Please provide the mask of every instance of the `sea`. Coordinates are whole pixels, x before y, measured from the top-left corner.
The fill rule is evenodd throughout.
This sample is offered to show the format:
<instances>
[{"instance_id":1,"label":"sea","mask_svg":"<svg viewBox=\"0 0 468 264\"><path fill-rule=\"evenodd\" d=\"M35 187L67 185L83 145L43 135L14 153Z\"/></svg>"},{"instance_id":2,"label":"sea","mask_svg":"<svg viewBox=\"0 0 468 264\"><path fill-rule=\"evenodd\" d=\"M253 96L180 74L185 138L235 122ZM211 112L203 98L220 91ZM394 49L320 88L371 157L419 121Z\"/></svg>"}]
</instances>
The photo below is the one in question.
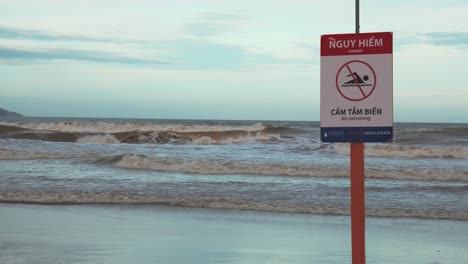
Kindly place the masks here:
<instances>
[{"instance_id":1,"label":"sea","mask_svg":"<svg viewBox=\"0 0 468 264\"><path fill-rule=\"evenodd\" d=\"M325 215L348 215L350 211L349 143L321 143L319 122L277 121L174 120L148 119L65 118L25 117L17 119L0 118L0 203L63 205L133 205L208 208ZM414 123L396 123L394 127L394 143L365 143L366 215L370 217L439 219L468 221L468 124Z\"/></svg>"}]
</instances>

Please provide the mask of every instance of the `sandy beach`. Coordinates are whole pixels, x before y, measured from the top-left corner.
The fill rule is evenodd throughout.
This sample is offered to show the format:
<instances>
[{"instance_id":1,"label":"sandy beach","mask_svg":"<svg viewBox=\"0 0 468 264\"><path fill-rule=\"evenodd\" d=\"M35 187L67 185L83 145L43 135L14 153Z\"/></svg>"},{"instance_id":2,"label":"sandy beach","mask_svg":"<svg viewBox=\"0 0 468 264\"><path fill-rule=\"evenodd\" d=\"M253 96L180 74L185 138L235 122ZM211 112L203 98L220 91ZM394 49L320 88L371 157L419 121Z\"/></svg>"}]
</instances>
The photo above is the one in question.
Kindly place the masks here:
<instances>
[{"instance_id":1,"label":"sandy beach","mask_svg":"<svg viewBox=\"0 0 468 264\"><path fill-rule=\"evenodd\" d=\"M57 206L0 204L0 263L6 264L13 263L350 263L350 243L349 216L323 216L313 215L191 208L177 208L154 206L113 206L107 205ZM468 258L468 222L464 221L367 218L367 263L465 263Z\"/></svg>"}]
</instances>

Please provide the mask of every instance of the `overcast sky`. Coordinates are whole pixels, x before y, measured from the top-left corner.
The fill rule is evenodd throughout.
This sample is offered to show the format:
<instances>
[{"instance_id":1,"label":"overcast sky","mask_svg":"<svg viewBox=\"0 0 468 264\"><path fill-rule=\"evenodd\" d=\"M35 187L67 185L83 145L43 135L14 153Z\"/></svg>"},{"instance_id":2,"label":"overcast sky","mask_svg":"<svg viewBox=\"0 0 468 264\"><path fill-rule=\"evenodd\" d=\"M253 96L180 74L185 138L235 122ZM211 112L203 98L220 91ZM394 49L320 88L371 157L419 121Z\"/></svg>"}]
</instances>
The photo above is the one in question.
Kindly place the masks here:
<instances>
[{"instance_id":1,"label":"overcast sky","mask_svg":"<svg viewBox=\"0 0 468 264\"><path fill-rule=\"evenodd\" d=\"M260 119L277 120L319 120L320 34L349 33L354 32L354 0L281 1L237 0L228 1L218 0L55 0L0 0L0 107L34 116L131 117L142 118ZM361 32L394 31L394 87L395 121L468 122L468 1L445 1L417 0L411 1L361 0Z\"/></svg>"}]
</instances>

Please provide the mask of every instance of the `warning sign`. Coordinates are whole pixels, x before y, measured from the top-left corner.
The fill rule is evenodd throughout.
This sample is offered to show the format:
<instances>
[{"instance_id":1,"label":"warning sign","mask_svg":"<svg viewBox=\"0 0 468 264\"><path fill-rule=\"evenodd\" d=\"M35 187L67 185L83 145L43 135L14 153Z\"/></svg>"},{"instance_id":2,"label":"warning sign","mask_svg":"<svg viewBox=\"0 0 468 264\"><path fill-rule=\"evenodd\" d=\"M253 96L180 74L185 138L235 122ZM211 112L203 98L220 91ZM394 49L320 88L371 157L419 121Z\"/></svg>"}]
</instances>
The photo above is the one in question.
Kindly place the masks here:
<instances>
[{"instance_id":1,"label":"warning sign","mask_svg":"<svg viewBox=\"0 0 468 264\"><path fill-rule=\"evenodd\" d=\"M332 35L323 35L321 39L321 137L323 142L378 142L391 141L393 137L393 59L392 55L393 47L391 31L381 33L344 34Z\"/></svg>"},{"instance_id":2,"label":"warning sign","mask_svg":"<svg viewBox=\"0 0 468 264\"><path fill-rule=\"evenodd\" d=\"M363 61L359 60L354 60L345 63L338 71L336 77L336 86L340 94L346 99L352 101L360 101L365 99L369 97L375 89L377 80L375 72L371 66L367 63Z\"/></svg>"}]
</instances>

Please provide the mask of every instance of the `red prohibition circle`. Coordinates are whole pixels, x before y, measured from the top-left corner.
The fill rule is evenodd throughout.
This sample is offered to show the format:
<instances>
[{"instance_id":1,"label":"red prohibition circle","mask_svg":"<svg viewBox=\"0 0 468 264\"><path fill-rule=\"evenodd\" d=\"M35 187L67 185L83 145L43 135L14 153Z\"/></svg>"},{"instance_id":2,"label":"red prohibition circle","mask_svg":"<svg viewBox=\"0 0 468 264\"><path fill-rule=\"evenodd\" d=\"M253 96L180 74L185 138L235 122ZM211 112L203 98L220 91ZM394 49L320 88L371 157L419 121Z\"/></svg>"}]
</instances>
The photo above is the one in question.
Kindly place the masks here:
<instances>
[{"instance_id":1,"label":"red prohibition circle","mask_svg":"<svg viewBox=\"0 0 468 264\"><path fill-rule=\"evenodd\" d=\"M373 68L367 63L363 61L359 60L351 60L342 65L338 71L336 77L336 85L337 89L341 96L350 101L361 101L367 98L372 94L375 89L377 82L377 80L375 72ZM341 90L339 85L338 80L339 75L343 69L343 68L347 67L349 70L349 64L351 64L352 63L361 63L367 66L371 71L373 75L374 79L374 83L372 88L370 92L366 95L363 93L362 88L358 85L360 84L356 83L363 94L363 96L364 97L355 99L356 98L350 98L345 95Z\"/></svg>"}]
</instances>

